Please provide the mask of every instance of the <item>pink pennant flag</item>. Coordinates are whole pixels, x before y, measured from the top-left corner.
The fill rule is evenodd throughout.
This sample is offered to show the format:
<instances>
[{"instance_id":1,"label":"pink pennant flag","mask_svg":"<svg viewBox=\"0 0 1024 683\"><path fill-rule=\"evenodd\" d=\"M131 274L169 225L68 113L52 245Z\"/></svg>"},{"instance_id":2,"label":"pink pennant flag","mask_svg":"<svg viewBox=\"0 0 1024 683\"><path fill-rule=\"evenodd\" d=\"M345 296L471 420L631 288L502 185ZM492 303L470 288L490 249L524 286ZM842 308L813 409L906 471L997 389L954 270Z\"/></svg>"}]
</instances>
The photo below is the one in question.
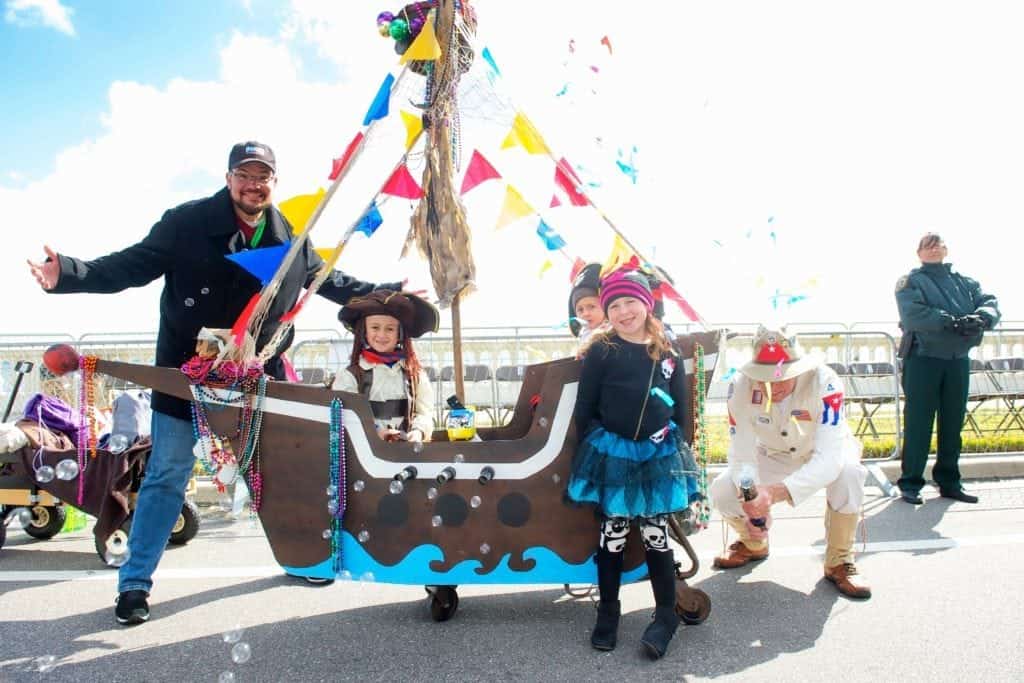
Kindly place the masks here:
<instances>
[{"instance_id":1,"label":"pink pennant flag","mask_svg":"<svg viewBox=\"0 0 1024 683\"><path fill-rule=\"evenodd\" d=\"M329 176L329 180L335 181L348 163L364 136L363 132L359 131L349 144L341 158L332 160L332 170Z\"/></svg>"},{"instance_id":2,"label":"pink pennant flag","mask_svg":"<svg viewBox=\"0 0 1024 683\"><path fill-rule=\"evenodd\" d=\"M667 282L662 281L657 289L665 297L676 303L680 309L688 319L694 322L700 322L700 317L688 302Z\"/></svg>"},{"instance_id":3,"label":"pink pennant flag","mask_svg":"<svg viewBox=\"0 0 1024 683\"><path fill-rule=\"evenodd\" d=\"M382 193L398 197L410 199L418 199L423 197L423 191L409 172L405 164L401 164L395 171L385 184L381 191Z\"/></svg>"},{"instance_id":4,"label":"pink pennant flag","mask_svg":"<svg viewBox=\"0 0 1024 683\"><path fill-rule=\"evenodd\" d=\"M558 198L557 194L553 194L551 201L548 208L555 208L562 205L562 201Z\"/></svg>"},{"instance_id":5,"label":"pink pennant flag","mask_svg":"<svg viewBox=\"0 0 1024 683\"><path fill-rule=\"evenodd\" d=\"M570 203L574 206L587 206L589 203L586 197L578 190L582 183L573 171L571 165L564 157L556 164L555 175L555 184L567 193Z\"/></svg>"},{"instance_id":6,"label":"pink pennant flag","mask_svg":"<svg viewBox=\"0 0 1024 683\"><path fill-rule=\"evenodd\" d=\"M460 189L460 195L463 195L483 182L490 179L499 179L502 177L487 160L476 150L474 150Z\"/></svg>"}]
</instances>

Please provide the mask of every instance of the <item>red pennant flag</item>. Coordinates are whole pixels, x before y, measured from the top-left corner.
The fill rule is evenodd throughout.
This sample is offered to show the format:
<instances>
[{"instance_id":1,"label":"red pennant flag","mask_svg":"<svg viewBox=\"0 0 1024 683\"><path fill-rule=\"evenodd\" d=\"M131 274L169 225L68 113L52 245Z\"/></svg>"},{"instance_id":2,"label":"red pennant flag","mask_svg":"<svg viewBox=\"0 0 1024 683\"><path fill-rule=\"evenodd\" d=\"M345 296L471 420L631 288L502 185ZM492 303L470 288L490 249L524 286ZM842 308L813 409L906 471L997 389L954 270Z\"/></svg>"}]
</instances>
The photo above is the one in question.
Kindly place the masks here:
<instances>
[{"instance_id":1,"label":"red pennant flag","mask_svg":"<svg viewBox=\"0 0 1024 683\"><path fill-rule=\"evenodd\" d=\"M572 283L581 270L585 267L586 264L583 259L577 256L574 261L572 267L570 271L570 275L569 279L570 283Z\"/></svg>"},{"instance_id":2,"label":"red pennant flag","mask_svg":"<svg viewBox=\"0 0 1024 683\"><path fill-rule=\"evenodd\" d=\"M659 292L667 298L676 303L682 312L691 321L696 322L700 322L700 317L688 302L667 282L662 282L657 289L656 296Z\"/></svg>"},{"instance_id":3,"label":"red pennant flag","mask_svg":"<svg viewBox=\"0 0 1024 683\"><path fill-rule=\"evenodd\" d=\"M395 171L385 184L381 191L383 193L398 197L406 198L411 200L423 197L423 191L409 172L405 164L401 164Z\"/></svg>"},{"instance_id":4,"label":"red pennant flag","mask_svg":"<svg viewBox=\"0 0 1024 683\"><path fill-rule=\"evenodd\" d=\"M568 161L563 157L556 166L555 173L555 183L567 193L570 203L574 206L587 206L589 203L586 197L577 189L583 184L573 171Z\"/></svg>"},{"instance_id":5,"label":"red pennant flag","mask_svg":"<svg viewBox=\"0 0 1024 683\"><path fill-rule=\"evenodd\" d=\"M328 180L336 180L351 158L364 136L360 130L348 145L342 157L338 159L334 159L332 163L332 170Z\"/></svg>"},{"instance_id":6,"label":"red pennant flag","mask_svg":"<svg viewBox=\"0 0 1024 683\"><path fill-rule=\"evenodd\" d=\"M302 309L306 301L310 295L308 289L301 299L287 312L280 317L279 322L282 323L287 323L293 320L299 313Z\"/></svg>"},{"instance_id":7,"label":"red pennant flag","mask_svg":"<svg viewBox=\"0 0 1024 683\"><path fill-rule=\"evenodd\" d=\"M256 292L251 298L241 313L232 327L231 333L235 343L238 348L242 346L249 322L258 303L260 298L260 293Z\"/></svg>"},{"instance_id":8,"label":"red pennant flag","mask_svg":"<svg viewBox=\"0 0 1024 683\"><path fill-rule=\"evenodd\" d=\"M551 201L548 208L555 208L562 205L562 201L558 198L557 194L553 194Z\"/></svg>"},{"instance_id":9,"label":"red pennant flag","mask_svg":"<svg viewBox=\"0 0 1024 683\"><path fill-rule=\"evenodd\" d=\"M476 150L474 150L468 167L464 177L460 191L460 195L463 195L483 182L490 179L499 179L502 177L485 158Z\"/></svg>"}]
</instances>

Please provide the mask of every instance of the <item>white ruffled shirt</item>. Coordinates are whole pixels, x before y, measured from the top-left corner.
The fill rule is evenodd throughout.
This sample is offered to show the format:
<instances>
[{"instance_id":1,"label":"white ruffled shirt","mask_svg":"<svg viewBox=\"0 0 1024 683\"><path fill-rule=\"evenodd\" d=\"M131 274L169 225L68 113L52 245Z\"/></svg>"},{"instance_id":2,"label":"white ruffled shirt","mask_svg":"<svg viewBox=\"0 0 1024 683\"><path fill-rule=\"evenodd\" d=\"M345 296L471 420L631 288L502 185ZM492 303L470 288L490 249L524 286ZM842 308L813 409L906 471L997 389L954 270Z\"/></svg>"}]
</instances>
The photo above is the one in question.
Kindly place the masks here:
<instances>
[{"instance_id":1,"label":"white ruffled shirt","mask_svg":"<svg viewBox=\"0 0 1024 683\"><path fill-rule=\"evenodd\" d=\"M361 357L358 363L362 369L373 374L367 399L371 401L384 401L408 398L405 376L405 360L400 360L392 365L372 363ZM419 375L416 400L412 408L412 417L409 429L418 429L423 433L425 441L430 439L433 428L434 392L430 381L425 371L421 369ZM332 385L334 390L358 393L359 389L356 379L346 368L337 374ZM403 418L396 417L383 420L374 419L378 425L400 430Z\"/></svg>"}]
</instances>

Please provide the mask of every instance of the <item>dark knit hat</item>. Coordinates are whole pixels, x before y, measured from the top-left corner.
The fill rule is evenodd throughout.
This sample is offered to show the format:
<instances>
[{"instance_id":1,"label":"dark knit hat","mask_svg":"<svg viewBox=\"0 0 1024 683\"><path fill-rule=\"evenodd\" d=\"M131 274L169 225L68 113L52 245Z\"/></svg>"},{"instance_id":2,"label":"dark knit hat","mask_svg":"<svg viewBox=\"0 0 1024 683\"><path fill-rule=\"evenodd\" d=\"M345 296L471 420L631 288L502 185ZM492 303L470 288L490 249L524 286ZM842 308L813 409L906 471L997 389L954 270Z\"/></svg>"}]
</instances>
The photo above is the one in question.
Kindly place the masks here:
<instances>
[{"instance_id":1,"label":"dark knit hat","mask_svg":"<svg viewBox=\"0 0 1024 683\"><path fill-rule=\"evenodd\" d=\"M407 292L397 292L385 289L377 289L366 295L353 297L340 311L338 315L339 319L349 331L353 331L356 322L361 318L371 315L387 315L395 318L401 323L404 334L410 338L416 338L428 332L437 332L439 325L439 314L438 309L425 300L414 294Z\"/></svg>"},{"instance_id":2,"label":"dark knit hat","mask_svg":"<svg viewBox=\"0 0 1024 683\"><path fill-rule=\"evenodd\" d=\"M589 263L579 271L573 281L568 303L568 312L569 326L574 336L578 336L582 327L582 323L576 319L576 305L580 299L590 296L599 297L601 263Z\"/></svg>"},{"instance_id":3,"label":"dark knit hat","mask_svg":"<svg viewBox=\"0 0 1024 683\"><path fill-rule=\"evenodd\" d=\"M602 279L600 289L600 299L601 305L606 314L611 303L616 299L624 297L632 297L642 301L649 312L653 310L654 304L654 298L647 277L638 271L615 271Z\"/></svg>"}]
</instances>

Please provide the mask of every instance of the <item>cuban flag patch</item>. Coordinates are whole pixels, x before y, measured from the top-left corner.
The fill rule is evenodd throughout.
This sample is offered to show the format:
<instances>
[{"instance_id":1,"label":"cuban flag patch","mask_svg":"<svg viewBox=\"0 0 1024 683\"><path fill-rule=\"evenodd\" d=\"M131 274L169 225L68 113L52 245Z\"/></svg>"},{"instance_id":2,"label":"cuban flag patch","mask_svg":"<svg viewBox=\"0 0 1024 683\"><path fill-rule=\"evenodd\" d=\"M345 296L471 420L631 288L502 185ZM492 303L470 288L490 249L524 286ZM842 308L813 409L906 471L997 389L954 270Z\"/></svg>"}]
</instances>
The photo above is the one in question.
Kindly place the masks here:
<instances>
[{"instance_id":1,"label":"cuban flag patch","mask_svg":"<svg viewBox=\"0 0 1024 683\"><path fill-rule=\"evenodd\" d=\"M843 401L843 393L839 392L835 392L822 397L823 405L824 403L821 424L830 424L834 426L839 423Z\"/></svg>"}]
</instances>

